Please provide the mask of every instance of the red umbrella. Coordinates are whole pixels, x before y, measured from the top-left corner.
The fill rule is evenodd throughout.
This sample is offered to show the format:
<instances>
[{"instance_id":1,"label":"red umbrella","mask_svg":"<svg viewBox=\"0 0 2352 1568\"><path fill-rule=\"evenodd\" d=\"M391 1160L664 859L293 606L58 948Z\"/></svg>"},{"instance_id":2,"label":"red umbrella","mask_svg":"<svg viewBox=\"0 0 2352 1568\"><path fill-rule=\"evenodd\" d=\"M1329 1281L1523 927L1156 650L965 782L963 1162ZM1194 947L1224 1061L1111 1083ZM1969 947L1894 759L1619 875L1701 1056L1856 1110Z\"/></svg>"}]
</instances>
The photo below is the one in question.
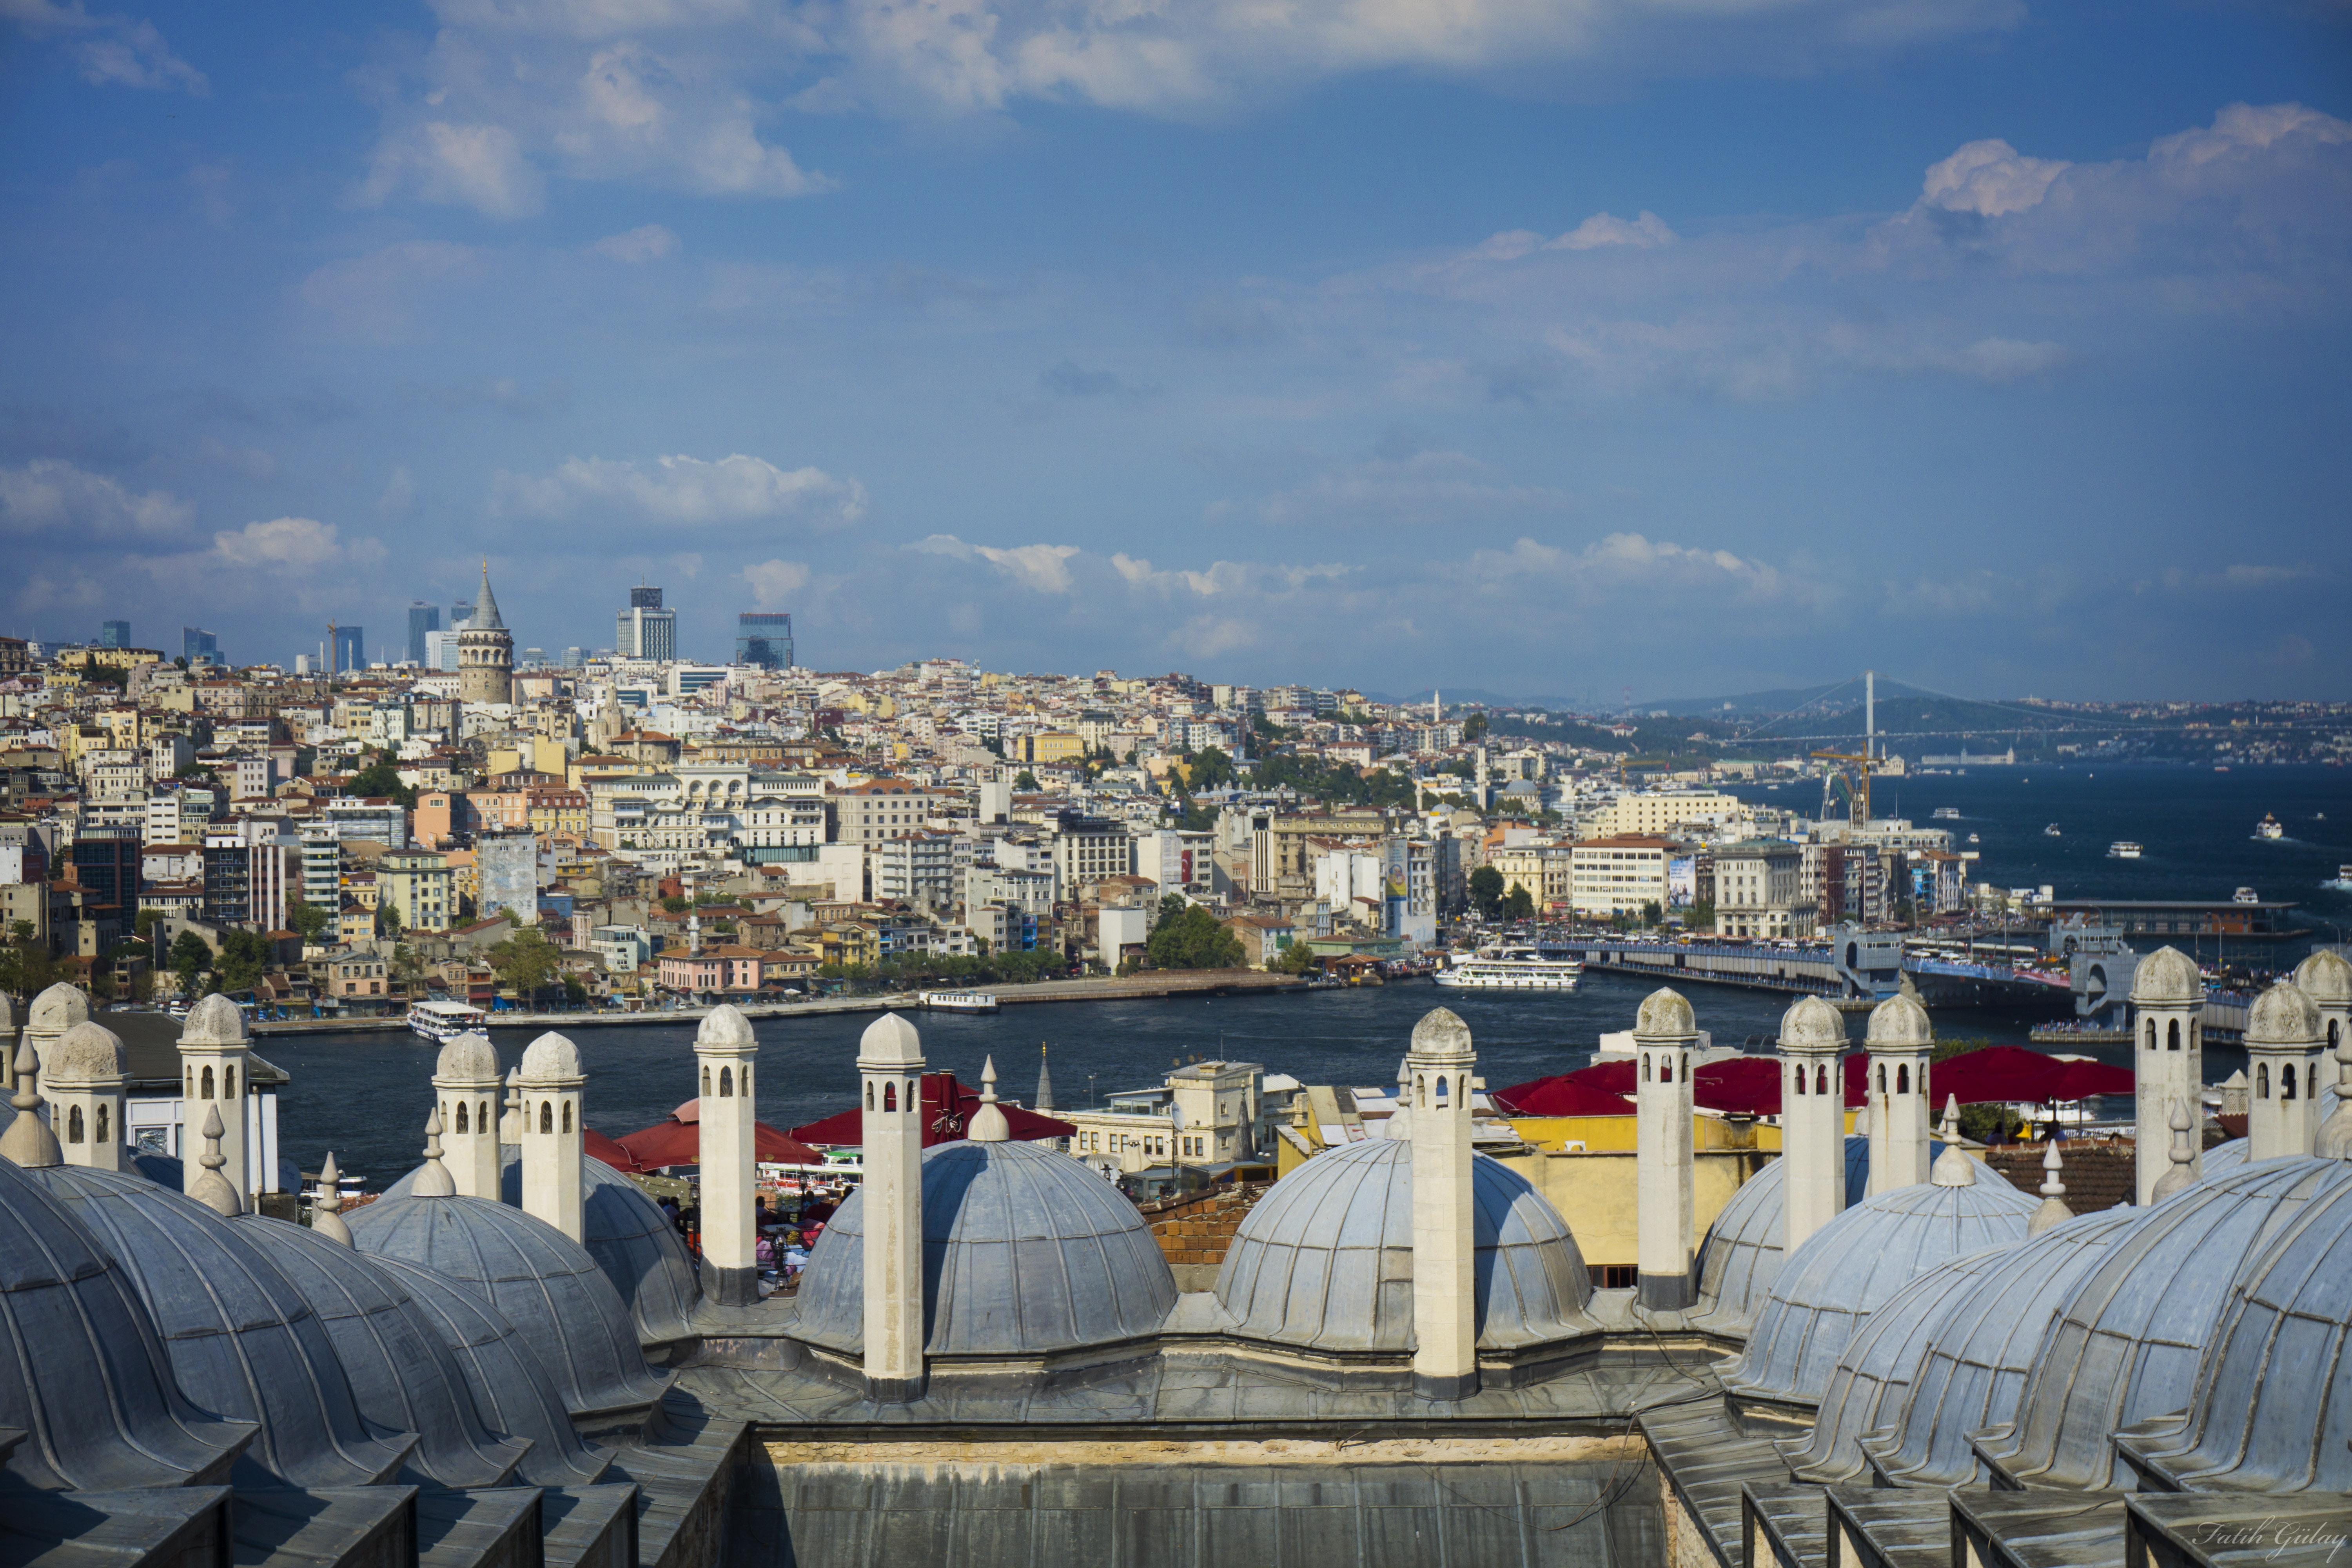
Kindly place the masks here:
<instances>
[{"instance_id":1,"label":"red umbrella","mask_svg":"<svg viewBox=\"0 0 2352 1568\"><path fill-rule=\"evenodd\" d=\"M614 1141L640 1171L699 1163L699 1125L671 1119ZM754 1156L760 1163L821 1164L822 1153L764 1122L754 1122Z\"/></svg>"},{"instance_id":2,"label":"red umbrella","mask_svg":"<svg viewBox=\"0 0 2352 1568\"><path fill-rule=\"evenodd\" d=\"M961 1085L951 1071L922 1075L921 1083L923 1147L965 1139L970 1118L981 1103L979 1093ZM809 1143L842 1147L860 1147L864 1136L862 1110L853 1108L792 1130L793 1136ZM1018 1107L999 1102L1013 1141L1027 1141L1075 1135L1076 1128L1072 1124Z\"/></svg>"},{"instance_id":3,"label":"red umbrella","mask_svg":"<svg viewBox=\"0 0 2352 1568\"><path fill-rule=\"evenodd\" d=\"M2132 1071L2087 1060L2065 1060L2025 1048L2003 1046L1967 1052L1934 1064L1929 1076L1930 1091L1937 1104L1955 1096L1961 1103L2039 1102L2078 1100L2093 1095L2130 1094L2136 1086Z\"/></svg>"},{"instance_id":4,"label":"red umbrella","mask_svg":"<svg viewBox=\"0 0 2352 1568\"><path fill-rule=\"evenodd\" d=\"M638 1169L635 1160L629 1151L609 1137L594 1131L583 1129L583 1151L623 1173L636 1173Z\"/></svg>"},{"instance_id":5,"label":"red umbrella","mask_svg":"<svg viewBox=\"0 0 2352 1568\"><path fill-rule=\"evenodd\" d=\"M1568 1075L1556 1075L1504 1089L1492 1096L1495 1102L1510 1114L1528 1117L1571 1117L1632 1115L1636 1110L1633 1103L1621 1095L1579 1082Z\"/></svg>"},{"instance_id":6,"label":"red umbrella","mask_svg":"<svg viewBox=\"0 0 2352 1568\"><path fill-rule=\"evenodd\" d=\"M1698 1068L1694 1074L1693 1095L1696 1106L1722 1114L1768 1116L1781 1112L1781 1063L1776 1057L1731 1058ZM1502 1091L1496 1099L1517 1114L1575 1114L1528 1110L1547 1085L1571 1086L1571 1091L1626 1098L1637 1092L1637 1061L1622 1057ZM1862 1104L1862 1075L1858 1058L1849 1058L1847 1104ZM1631 1105L1617 1111L1593 1111L1586 1114L1630 1114Z\"/></svg>"}]
</instances>

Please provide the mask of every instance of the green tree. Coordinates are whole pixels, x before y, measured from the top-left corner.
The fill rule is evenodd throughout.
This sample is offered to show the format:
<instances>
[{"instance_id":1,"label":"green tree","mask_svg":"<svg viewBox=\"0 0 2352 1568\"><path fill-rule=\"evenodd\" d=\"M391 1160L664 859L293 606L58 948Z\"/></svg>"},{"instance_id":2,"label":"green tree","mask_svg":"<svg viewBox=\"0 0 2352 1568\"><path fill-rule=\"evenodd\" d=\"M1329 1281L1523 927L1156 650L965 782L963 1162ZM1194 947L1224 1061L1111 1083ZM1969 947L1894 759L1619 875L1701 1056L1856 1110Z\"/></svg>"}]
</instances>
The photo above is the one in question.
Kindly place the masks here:
<instances>
[{"instance_id":1,"label":"green tree","mask_svg":"<svg viewBox=\"0 0 2352 1568\"><path fill-rule=\"evenodd\" d=\"M1490 719L1485 711L1475 711L1465 720L1463 731L1465 743L1475 743L1486 738L1490 729Z\"/></svg>"},{"instance_id":2,"label":"green tree","mask_svg":"<svg viewBox=\"0 0 2352 1568\"><path fill-rule=\"evenodd\" d=\"M1315 972L1319 966L1318 961L1304 941L1295 941L1281 949L1268 967L1271 972L1301 976Z\"/></svg>"},{"instance_id":3,"label":"green tree","mask_svg":"<svg viewBox=\"0 0 2352 1568\"><path fill-rule=\"evenodd\" d=\"M1644 901L1642 911L1642 921L1644 925L1655 927L1663 918L1662 907L1655 901Z\"/></svg>"},{"instance_id":4,"label":"green tree","mask_svg":"<svg viewBox=\"0 0 2352 1568\"><path fill-rule=\"evenodd\" d=\"M380 937L389 936L396 938L402 934L404 929L398 909L391 903L380 902L374 913L374 933Z\"/></svg>"},{"instance_id":5,"label":"green tree","mask_svg":"<svg viewBox=\"0 0 2352 1568\"><path fill-rule=\"evenodd\" d=\"M1024 767L1018 773L1014 781L1014 788L1023 792L1035 793L1041 789L1040 783L1033 772Z\"/></svg>"},{"instance_id":6,"label":"green tree","mask_svg":"<svg viewBox=\"0 0 2352 1568\"><path fill-rule=\"evenodd\" d=\"M662 908L667 912L674 914L685 913L690 907L688 900L681 896L674 895L662 899Z\"/></svg>"},{"instance_id":7,"label":"green tree","mask_svg":"<svg viewBox=\"0 0 2352 1568\"><path fill-rule=\"evenodd\" d=\"M288 928L302 937L306 943L314 944L334 923L334 914L330 910L298 899L289 905L288 915Z\"/></svg>"},{"instance_id":8,"label":"green tree","mask_svg":"<svg viewBox=\"0 0 2352 1568\"><path fill-rule=\"evenodd\" d=\"M414 807L415 801L415 791L401 780L392 752L387 749L379 753L375 761L352 774L346 787L349 794L358 796L388 796L404 807Z\"/></svg>"},{"instance_id":9,"label":"green tree","mask_svg":"<svg viewBox=\"0 0 2352 1568\"><path fill-rule=\"evenodd\" d=\"M526 1004L561 971L561 952L536 926L520 925L513 935L491 947L488 955L494 973Z\"/></svg>"},{"instance_id":10,"label":"green tree","mask_svg":"<svg viewBox=\"0 0 2352 1568\"><path fill-rule=\"evenodd\" d=\"M1525 921L1534 914L1534 902L1525 885L1513 885L1504 901L1504 914L1511 921Z\"/></svg>"},{"instance_id":11,"label":"green tree","mask_svg":"<svg viewBox=\"0 0 2352 1568\"><path fill-rule=\"evenodd\" d=\"M1505 880L1498 869L1491 866L1481 866L1472 872L1468 879L1467 889L1471 902L1482 919L1493 921L1503 911L1505 896Z\"/></svg>"},{"instance_id":12,"label":"green tree","mask_svg":"<svg viewBox=\"0 0 2352 1568\"><path fill-rule=\"evenodd\" d=\"M152 945L152 931L156 922L163 918L163 910L150 908L139 910L134 923L136 941Z\"/></svg>"},{"instance_id":13,"label":"green tree","mask_svg":"<svg viewBox=\"0 0 2352 1568\"><path fill-rule=\"evenodd\" d=\"M201 975L213 965L212 949L194 931L184 930L175 940L168 953L169 965L177 977L181 994L193 995Z\"/></svg>"},{"instance_id":14,"label":"green tree","mask_svg":"<svg viewBox=\"0 0 2352 1568\"><path fill-rule=\"evenodd\" d=\"M0 945L0 990L30 997L54 982L57 967L45 944L37 940L37 929L31 921L13 921L5 945Z\"/></svg>"},{"instance_id":15,"label":"green tree","mask_svg":"<svg viewBox=\"0 0 2352 1568\"><path fill-rule=\"evenodd\" d=\"M425 975L425 966L414 949L404 943L396 943L388 966L392 979L412 994L421 986Z\"/></svg>"},{"instance_id":16,"label":"green tree","mask_svg":"<svg viewBox=\"0 0 2352 1568\"><path fill-rule=\"evenodd\" d=\"M1151 963L1158 968L1192 970L1240 967L1244 957L1240 941L1202 907L1186 904L1179 896L1171 894L1161 901L1160 921L1148 941L1146 952Z\"/></svg>"},{"instance_id":17,"label":"green tree","mask_svg":"<svg viewBox=\"0 0 2352 1568\"><path fill-rule=\"evenodd\" d=\"M215 984L224 992L247 990L257 984L267 966L268 950L267 942L259 933L244 930L232 930L224 936L220 953L215 968Z\"/></svg>"}]
</instances>

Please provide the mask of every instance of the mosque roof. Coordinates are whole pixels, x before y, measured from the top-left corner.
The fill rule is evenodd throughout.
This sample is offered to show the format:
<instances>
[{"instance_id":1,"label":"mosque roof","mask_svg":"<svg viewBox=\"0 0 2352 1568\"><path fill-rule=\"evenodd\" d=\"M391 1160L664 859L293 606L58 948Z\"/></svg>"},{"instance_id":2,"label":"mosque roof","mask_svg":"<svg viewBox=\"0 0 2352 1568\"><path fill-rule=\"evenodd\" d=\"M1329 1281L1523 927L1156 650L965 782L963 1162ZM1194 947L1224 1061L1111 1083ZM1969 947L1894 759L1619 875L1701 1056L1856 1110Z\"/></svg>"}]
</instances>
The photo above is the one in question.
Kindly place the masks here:
<instances>
[{"instance_id":1,"label":"mosque roof","mask_svg":"<svg viewBox=\"0 0 2352 1568\"><path fill-rule=\"evenodd\" d=\"M73 1025L51 1048L41 1077L44 1083L83 1083L124 1078L128 1069L128 1055L123 1042L114 1032L92 1021Z\"/></svg>"},{"instance_id":2,"label":"mosque roof","mask_svg":"<svg viewBox=\"0 0 2352 1568\"><path fill-rule=\"evenodd\" d=\"M20 1349L0 1359L0 1426L19 1428L28 1436L6 1460L7 1470L40 1489L97 1489L217 1483L257 1427L200 1410L182 1393L156 1324L129 1272L65 1203L12 1161L0 1160L0 1340Z\"/></svg>"},{"instance_id":3,"label":"mosque roof","mask_svg":"<svg viewBox=\"0 0 2352 1568\"><path fill-rule=\"evenodd\" d=\"M2298 965L2292 976L2294 984L2322 1007L2352 1007L2352 962L2332 948L2315 948Z\"/></svg>"},{"instance_id":4,"label":"mosque roof","mask_svg":"<svg viewBox=\"0 0 2352 1568\"><path fill-rule=\"evenodd\" d=\"M1413 1346L1412 1144L1408 1138L1390 1137L1351 1144L1314 1158L1275 1184L1244 1219L1228 1248L1215 1290L1240 1335L1328 1350L1402 1352ZM1584 1311L1592 1293L1588 1273L1568 1224L1524 1178L1487 1156L1473 1160L1473 1209L1477 1260L1477 1342L1495 1347L1541 1343L1595 1329Z\"/></svg>"},{"instance_id":5,"label":"mosque roof","mask_svg":"<svg viewBox=\"0 0 2352 1568\"><path fill-rule=\"evenodd\" d=\"M937 1355L1034 1354L1133 1339L1157 1331L1177 1300L1172 1274L1138 1212L1116 1188L1077 1160L1029 1142L958 1141L925 1149L921 1164L927 1353ZM837 1209L814 1250L798 1293L798 1337L845 1351L863 1344L863 1187Z\"/></svg>"},{"instance_id":6,"label":"mosque roof","mask_svg":"<svg viewBox=\"0 0 2352 1568\"><path fill-rule=\"evenodd\" d=\"M2167 945L2140 959L2134 968L2128 998L2135 1006L2153 1006L2193 1005L2202 1001L2206 989L2201 974L2194 961L2176 948Z\"/></svg>"},{"instance_id":7,"label":"mosque roof","mask_svg":"<svg viewBox=\"0 0 2352 1568\"><path fill-rule=\"evenodd\" d=\"M2321 1039L2324 1032L2321 1013L2311 998L2288 980L2270 985L2256 997L2249 1011L2243 1036L2249 1045L2263 1043L2302 1044Z\"/></svg>"},{"instance_id":8,"label":"mosque roof","mask_svg":"<svg viewBox=\"0 0 2352 1568\"><path fill-rule=\"evenodd\" d=\"M1879 1003L1869 1015L1864 1041L1870 1047L1904 1049L1921 1048L1933 1045L1933 1028L1924 1005L1914 995L1898 993Z\"/></svg>"}]
</instances>

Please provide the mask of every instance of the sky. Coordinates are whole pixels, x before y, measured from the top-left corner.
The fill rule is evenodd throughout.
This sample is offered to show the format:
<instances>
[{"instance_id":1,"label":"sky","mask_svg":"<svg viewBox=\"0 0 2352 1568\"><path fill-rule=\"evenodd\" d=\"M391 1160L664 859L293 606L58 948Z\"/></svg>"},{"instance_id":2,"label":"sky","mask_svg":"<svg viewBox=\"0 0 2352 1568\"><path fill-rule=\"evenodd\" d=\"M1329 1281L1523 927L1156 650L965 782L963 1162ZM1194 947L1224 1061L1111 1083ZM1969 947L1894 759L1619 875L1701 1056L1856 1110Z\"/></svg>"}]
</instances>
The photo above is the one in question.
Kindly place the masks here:
<instances>
[{"instance_id":1,"label":"sky","mask_svg":"<svg viewBox=\"0 0 2352 1568\"><path fill-rule=\"evenodd\" d=\"M367 5L0 0L0 633L83 641L113 616L169 653L198 625L236 661L292 661L338 624L363 626L371 657L404 657L408 605L468 597L485 560L519 647L609 647L630 585L663 586L688 657L725 658L739 611L789 611L803 665L864 670L949 655L992 668L1553 696L1592 706L1834 681L1864 668L1969 697L2352 697L2352 6L2326 0L467 0Z\"/></svg>"}]
</instances>

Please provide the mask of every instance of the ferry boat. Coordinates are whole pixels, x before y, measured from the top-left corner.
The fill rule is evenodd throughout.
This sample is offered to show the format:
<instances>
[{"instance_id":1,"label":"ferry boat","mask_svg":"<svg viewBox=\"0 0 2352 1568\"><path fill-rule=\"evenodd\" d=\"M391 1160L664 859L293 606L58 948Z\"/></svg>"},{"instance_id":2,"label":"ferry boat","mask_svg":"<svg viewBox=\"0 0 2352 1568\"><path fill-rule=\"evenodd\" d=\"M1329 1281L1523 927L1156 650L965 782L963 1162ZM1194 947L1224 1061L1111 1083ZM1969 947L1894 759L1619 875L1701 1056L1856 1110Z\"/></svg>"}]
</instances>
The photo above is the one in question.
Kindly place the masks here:
<instances>
[{"instance_id":1,"label":"ferry boat","mask_svg":"<svg viewBox=\"0 0 2352 1568\"><path fill-rule=\"evenodd\" d=\"M1968 837L1968 842L1972 845L1980 843L1979 835L1974 833L1970 833Z\"/></svg>"},{"instance_id":2,"label":"ferry boat","mask_svg":"<svg viewBox=\"0 0 2352 1568\"><path fill-rule=\"evenodd\" d=\"M1949 806L1940 806L1934 809L1930 816L1932 820L1959 820L1961 815L1958 808Z\"/></svg>"},{"instance_id":3,"label":"ferry boat","mask_svg":"<svg viewBox=\"0 0 2352 1568\"><path fill-rule=\"evenodd\" d=\"M919 1005L929 1010L967 1014L994 1014L1000 1011L1001 1005L999 999L992 994L974 992L925 991L919 993Z\"/></svg>"},{"instance_id":4,"label":"ferry boat","mask_svg":"<svg viewBox=\"0 0 2352 1568\"><path fill-rule=\"evenodd\" d=\"M1457 960L1449 967L1438 970L1432 976L1437 985L1449 988L1549 991L1574 991L1581 978L1582 965L1573 960L1548 958L1532 949L1494 950Z\"/></svg>"},{"instance_id":5,"label":"ferry boat","mask_svg":"<svg viewBox=\"0 0 2352 1568\"><path fill-rule=\"evenodd\" d=\"M2254 888L2244 886L2235 889L2232 898L2234 903L2250 905L2260 902L2259 895Z\"/></svg>"},{"instance_id":6,"label":"ferry boat","mask_svg":"<svg viewBox=\"0 0 2352 1568\"><path fill-rule=\"evenodd\" d=\"M2324 887L2336 890L2352 891L2352 863L2344 863L2339 865L2337 874L2334 879L2323 883Z\"/></svg>"},{"instance_id":7,"label":"ferry boat","mask_svg":"<svg viewBox=\"0 0 2352 1568\"><path fill-rule=\"evenodd\" d=\"M445 1042L456 1035L481 1029L487 1018L482 1010L462 1003L425 1001L414 1004L407 1016L407 1022L414 1034L437 1043Z\"/></svg>"},{"instance_id":8,"label":"ferry boat","mask_svg":"<svg viewBox=\"0 0 2352 1568\"><path fill-rule=\"evenodd\" d=\"M2044 836L2055 838L2062 837L2060 826L2054 822L2046 826L2042 831Z\"/></svg>"},{"instance_id":9,"label":"ferry boat","mask_svg":"<svg viewBox=\"0 0 2352 1568\"><path fill-rule=\"evenodd\" d=\"M2264 817L2255 827L2253 837L2259 839L2276 840L2284 837L2284 829L2273 814L2266 814Z\"/></svg>"},{"instance_id":10,"label":"ferry boat","mask_svg":"<svg viewBox=\"0 0 2352 1568\"><path fill-rule=\"evenodd\" d=\"M2137 859L2142 858L2143 847L2135 841L2119 840L2111 843L2106 851L2107 858L2120 859Z\"/></svg>"}]
</instances>

